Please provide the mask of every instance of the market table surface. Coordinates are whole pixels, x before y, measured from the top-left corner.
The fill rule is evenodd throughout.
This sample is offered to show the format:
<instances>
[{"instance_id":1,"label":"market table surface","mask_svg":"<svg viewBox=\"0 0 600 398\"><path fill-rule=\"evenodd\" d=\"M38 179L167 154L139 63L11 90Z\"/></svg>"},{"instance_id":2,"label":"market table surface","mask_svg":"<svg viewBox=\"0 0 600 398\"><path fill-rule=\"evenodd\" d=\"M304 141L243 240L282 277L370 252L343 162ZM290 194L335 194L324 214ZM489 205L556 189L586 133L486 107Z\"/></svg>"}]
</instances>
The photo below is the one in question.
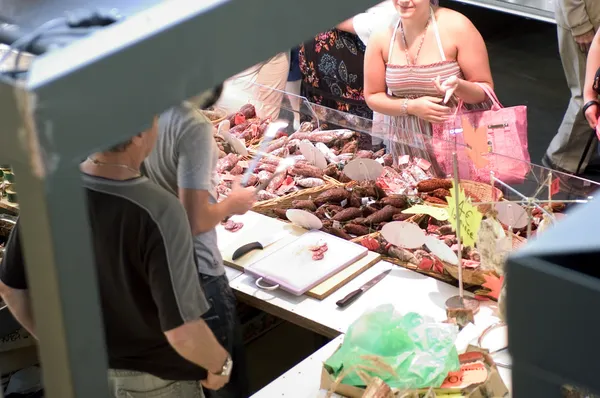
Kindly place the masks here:
<instances>
[{"instance_id":1,"label":"market table surface","mask_svg":"<svg viewBox=\"0 0 600 398\"><path fill-rule=\"evenodd\" d=\"M319 300L305 296L295 296L283 291L264 291L255 286L255 278L244 273L230 282L240 301L303 327L331 338L345 332L352 322L367 310L382 304L393 304L399 312L405 313L413 311L440 321L446 319L445 300L458 293L456 288L443 282L382 261L364 272L324 300ZM335 303L390 267L393 271L383 280L365 293L354 303L342 310L337 307Z\"/></svg>"}]
</instances>

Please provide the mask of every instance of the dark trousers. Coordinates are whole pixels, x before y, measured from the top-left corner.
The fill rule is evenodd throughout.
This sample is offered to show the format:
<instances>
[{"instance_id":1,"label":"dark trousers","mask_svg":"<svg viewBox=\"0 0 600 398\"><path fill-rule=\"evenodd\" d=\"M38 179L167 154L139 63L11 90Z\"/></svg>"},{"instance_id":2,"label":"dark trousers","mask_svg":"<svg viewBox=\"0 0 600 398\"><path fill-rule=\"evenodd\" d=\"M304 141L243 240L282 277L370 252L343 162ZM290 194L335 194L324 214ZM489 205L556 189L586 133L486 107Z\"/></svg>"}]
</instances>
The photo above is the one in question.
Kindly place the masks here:
<instances>
[{"instance_id":1,"label":"dark trousers","mask_svg":"<svg viewBox=\"0 0 600 398\"><path fill-rule=\"evenodd\" d=\"M246 369L246 361L240 323L236 311L236 300L226 275L216 277L200 274L202 286L206 297L212 307L203 317L205 321L221 344L230 354L234 364L230 381L225 387L218 391L203 389L207 398L248 398L249 390Z\"/></svg>"}]
</instances>

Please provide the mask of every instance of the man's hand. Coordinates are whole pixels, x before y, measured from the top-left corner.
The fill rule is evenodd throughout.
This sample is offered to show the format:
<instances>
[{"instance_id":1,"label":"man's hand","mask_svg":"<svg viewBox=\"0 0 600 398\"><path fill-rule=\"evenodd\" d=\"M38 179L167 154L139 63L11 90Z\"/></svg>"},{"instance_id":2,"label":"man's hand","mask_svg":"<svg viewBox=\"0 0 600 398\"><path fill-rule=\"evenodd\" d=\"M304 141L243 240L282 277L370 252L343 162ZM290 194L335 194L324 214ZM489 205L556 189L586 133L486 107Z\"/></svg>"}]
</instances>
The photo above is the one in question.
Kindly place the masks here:
<instances>
[{"instance_id":1,"label":"man's hand","mask_svg":"<svg viewBox=\"0 0 600 398\"><path fill-rule=\"evenodd\" d=\"M575 41L578 45L581 51L585 54L587 54L593 41L595 34L595 30L593 29L583 34L578 36L574 36Z\"/></svg>"},{"instance_id":2,"label":"man's hand","mask_svg":"<svg viewBox=\"0 0 600 398\"><path fill-rule=\"evenodd\" d=\"M222 376L216 375L208 371L208 375L207 379L201 381L202 386L208 389L213 390L219 390L229 382L229 376Z\"/></svg>"},{"instance_id":3,"label":"man's hand","mask_svg":"<svg viewBox=\"0 0 600 398\"><path fill-rule=\"evenodd\" d=\"M249 187L245 188L240 185L238 181L233 183L232 189L228 196L226 200L228 203L228 207L231 213L230 215L243 215L252 208L256 201L256 193L254 187Z\"/></svg>"}]
</instances>

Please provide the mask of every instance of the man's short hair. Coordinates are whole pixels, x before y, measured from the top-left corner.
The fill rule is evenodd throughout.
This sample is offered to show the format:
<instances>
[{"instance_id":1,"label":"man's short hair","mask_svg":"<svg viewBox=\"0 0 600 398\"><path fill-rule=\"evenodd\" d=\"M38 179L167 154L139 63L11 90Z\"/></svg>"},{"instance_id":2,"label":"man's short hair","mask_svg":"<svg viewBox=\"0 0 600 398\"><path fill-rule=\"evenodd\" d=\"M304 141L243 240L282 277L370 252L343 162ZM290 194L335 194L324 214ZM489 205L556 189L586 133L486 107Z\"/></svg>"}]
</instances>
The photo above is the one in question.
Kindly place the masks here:
<instances>
[{"instance_id":1,"label":"man's short hair","mask_svg":"<svg viewBox=\"0 0 600 398\"><path fill-rule=\"evenodd\" d=\"M128 140L119 144L113 146L108 149L107 152L124 152L132 143L132 139L128 139Z\"/></svg>"}]
</instances>

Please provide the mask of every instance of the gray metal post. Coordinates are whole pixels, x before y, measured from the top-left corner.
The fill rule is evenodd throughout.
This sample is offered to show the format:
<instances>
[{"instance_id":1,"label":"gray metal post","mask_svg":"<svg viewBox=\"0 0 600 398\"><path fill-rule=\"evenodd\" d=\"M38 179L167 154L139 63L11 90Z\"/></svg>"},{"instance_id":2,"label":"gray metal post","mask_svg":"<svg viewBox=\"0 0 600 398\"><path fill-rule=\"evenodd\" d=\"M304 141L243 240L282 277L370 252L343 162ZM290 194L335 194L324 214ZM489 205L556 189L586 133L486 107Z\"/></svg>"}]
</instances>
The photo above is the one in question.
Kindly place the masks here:
<instances>
[{"instance_id":1,"label":"gray metal post","mask_svg":"<svg viewBox=\"0 0 600 398\"><path fill-rule=\"evenodd\" d=\"M43 378L47 397L107 397L108 393L106 373L107 364L100 307L88 225L85 198L77 162L50 158L46 152L43 136L37 133L36 124L30 115L31 106L29 94L16 89L13 93L16 114L20 116L23 123L18 127L19 137L11 163L15 172L21 212L20 220L29 285L43 370Z\"/></svg>"}]
</instances>

